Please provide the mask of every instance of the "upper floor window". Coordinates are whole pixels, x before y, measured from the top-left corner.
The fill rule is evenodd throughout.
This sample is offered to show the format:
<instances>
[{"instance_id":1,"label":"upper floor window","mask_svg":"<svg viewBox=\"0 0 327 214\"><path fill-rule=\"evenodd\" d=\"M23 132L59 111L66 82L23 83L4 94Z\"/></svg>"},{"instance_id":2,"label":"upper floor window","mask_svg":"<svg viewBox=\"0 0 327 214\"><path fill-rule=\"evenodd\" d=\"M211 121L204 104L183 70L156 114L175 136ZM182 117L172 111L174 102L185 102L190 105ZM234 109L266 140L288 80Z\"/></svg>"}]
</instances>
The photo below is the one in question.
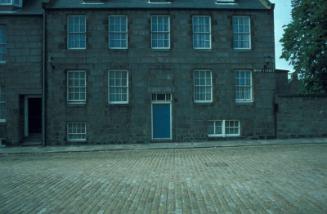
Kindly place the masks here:
<instances>
[{"instance_id":1,"label":"upper floor window","mask_svg":"<svg viewBox=\"0 0 327 214\"><path fill-rule=\"evenodd\" d=\"M109 17L109 48L112 49L127 49L128 47L128 21L127 16L123 15L112 15L110 16Z\"/></svg>"},{"instance_id":2,"label":"upper floor window","mask_svg":"<svg viewBox=\"0 0 327 214\"><path fill-rule=\"evenodd\" d=\"M213 98L212 92L213 88L212 79L212 73L211 71L203 70L198 70L194 72L194 102L197 103L208 103L212 102Z\"/></svg>"},{"instance_id":3,"label":"upper floor window","mask_svg":"<svg viewBox=\"0 0 327 214\"><path fill-rule=\"evenodd\" d=\"M6 59L7 45L7 40L6 29L4 25L0 25L0 63L5 63Z\"/></svg>"},{"instance_id":4,"label":"upper floor window","mask_svg":"<svg viewBox=\"0 0 327 214\"><path fill-rule=\"evenodd\" d=\"M67 45L68 49L86 49L86 17L83 15L72 15L68 16L68 26Z\"/></svg>"},{"instance_id":5,"label":"upper floor window","mask_svg":"<svg viewBox=\"0 0 327 214\"><path fill-rule=\"evenodd\" d=\"M153 15L155 16L151 16L151 47L154 49L169 49L170 47L170 17L166 15Z\"/></svg>"},{"instance_id":6,"label":"upper floor window","mask_svg":"<svg viewBox=\"0 0 327 214\"><path fill-rule=\"evenodd\" d=\"M196 49L211 49L211 17L209 16L193 16L192 18L193 38L193 48Z\"/></svg>"},{"instance_id":7,"label":"upper floor window","mask_svg":"<svg viewBox=\"0 0 327 214\"><path fill-rule=\"evenodd\" d=\"M252 102L253 100L253 93L252 76L252 72L250 71L243 70L241 71L236 71L235 81L236 81L235 89L236 95L236 102L241 103L248 102Z\"/></svg>"},{"instance_id":8,"label":"upper floor window","mask_svg":"<svg viewBox=\"0 0 327 214\"><path fill-rule=\"evenodd\" d=\"M251 49L251 30L250 17L248 16L235 16L231 19L233 20L233 45L234 49Z\"/></svg>"},{"instance_id":9,"label":"upper floor window","mask_svg":"<svg viewBox=\"0 0 327 214\"><path fill-rule=\"evenodd\" d=\"M67 99L68 103L73 104L85 104L86 100L86 72L84 71L68 71L67 74Z\"/></svg>"},{"instance_id":10,"label":"upper floor window","mask_svg":"<svg viewBox=\"0 0 327 214\"><path fill-rule=\"evenodd\" d=\"M6 113L5 115L6 109L6 103L5 99L4 88L0 86L0 122L5 122L6 120Z\"/></svg>"},{"instance_id":11,"label":"upper floor window","mask_svg":"<svg viewBox=\"0 0 327 214\"><path fill-rule=\"evenodd\" d=\"M108 85L109 83L108 89L108 93L109 97L108 97L110 105L111 104L127 104L128 102L128 94L129 90L128 77L128 71L122 70L110 70L108 76Z\"/></svg>"}]
</instances>

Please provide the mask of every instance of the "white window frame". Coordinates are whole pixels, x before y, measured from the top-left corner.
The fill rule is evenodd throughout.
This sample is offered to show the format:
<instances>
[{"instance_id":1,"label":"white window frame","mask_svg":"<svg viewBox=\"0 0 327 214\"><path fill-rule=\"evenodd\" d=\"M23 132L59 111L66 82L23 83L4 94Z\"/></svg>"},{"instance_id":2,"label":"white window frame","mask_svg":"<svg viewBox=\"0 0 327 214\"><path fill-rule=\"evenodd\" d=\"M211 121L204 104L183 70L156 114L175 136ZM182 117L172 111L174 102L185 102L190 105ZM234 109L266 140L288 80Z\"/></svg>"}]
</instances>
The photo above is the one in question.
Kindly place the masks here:
<instances>
[{"instance_id":1,"label":"white window frame","mask_svg":"<svg viewBox=\"0 0 327 214\"><path fill-rule=\"evenodd\" d=\"M67 141L70 142L86 142L87 140L87 126L85 122L67 122L66 129L66 133ZM73 138L70 136L74 136L75 135L83 135L86 137L78 138ZM84 130L80 132L79 133L79 129ZM72 130L70 129L76 129L72 132L71 132ZM77 126L82 126L80 127L76 127ZM73 127L74 125L75 127Z\"/></svg>"},{"instance_id":2,"label":"white window frame","mask_svg":"<svg viewBox=\"0 0 327 214\"><path fill-rule=\"evenodd\" d=\"M109 70L108 73L108 103L111 104L128 104L129 102L129 74L128 70ZM119 86L111 86L110 83L110 72L122 72L126 74L126 84L124 87L123 85ZM114 101L110 100L110 95L111 91L110 90L111 87L122 88L126 88L126 100L122 101Z\"/></svg>"},{"instance_id":3,"label":"white window frame","mask_svg":"<svg viewBox=\"0 0 327 214\"><path fill-rule=\"evenodd\" d=\"M87 96L87 74L85 70L71 70L67 71L67 103L70 104L79 104L81 105L86 104ZM69 74L72 73L76 73L78 72L83 72L85 76L84 85L85 86L70 86L69 83ZM85 98L83 99L76 100L74 99L70 99L70 95L69 97L70 92L70 88L73 88L71 87L78 88L82 88L84 87Z\"/></svg>"},{"instance_id":4,"label":"white window frame","mask_svg":"<svg viewBox=\"0 0 327 214\"><path fill-rule=\"evenodd\" d=\"M233 16L232 19L232 24L233 38L232 36L233 42L232 40L233 45L233 49L238 50L251 50L252 48L252 41L251 18L250 16ZM243 33L238 32L234 32L234 19L236 19L236 18L240 19L241 18L247 18L249 23L248 24L249 28L249 32L246 33L242 32ZM235 47L235 35L239 35L240 34L245 34L249 36L249 46L247 47Z\"/></svg>"},{"instance_id":5,"label":"white window frame","mask_svg":"<svg viewBox=\"0 0 327 214\"><path fill-rule=\"evenodd\" d=\"M171 29L170 16L168 15L152 15L151 18L151 48L154 49L162 49L166 50L171 48ZM153 27L153 18L154 18L157 17L157 25L158 23L158 19L159 17L163 17L168 18L168 31L154 31ZM154 47L153 44L154 37L153 39L153 34L168 34L168 46L166 47Z\"/></svg>"},{"instance_id":6,"label":"white window frame","mask_svg":"<svg viewBox=\"0 0 327 214\"><path fill-rule=\"evenodd\" d=\"M252 103L254 101L253 96L253 72L250 70L238 70L236 71L235 72L235 99L236 103ZM238 74L242 72L249 73L250 73L250 85L240 85L238 81L239 80L238 75ZM249 89L250 91L250 98L247 99L243 98L238 98L237 95L237 91L240 89L244 89L242 90Z\"/></svg>"},{"instance_id":7,"label":"white window frame","mask_svg":"<svg viewBox=\"0 0 327 214\"><path fill-rule=\"evenodd\" d=\"M74 15L68 15L67 18L67 49L72 50L83 50L87 49L87 23L86 16L82 14L78 14ZM85 31L83 32L70 32L70 18L78 16L85 18L84 19L84 27ZM84 43L83 47L70 47L70 43L69 42L72 37L71 36L75 34L79 34L83 35L85 39L84 38Z\"/></svg>"},{"instance_id":8,"label":"white window frame","mask_svg":"<svg viewBox=\"0 0 327 214\"><path fill-rule=\"evenodd\" d=\"M125 50L123 49L128 49L128 16L126 15L109 15L108 20L108 45L109 49L120 49ZM126 31L112 31L110 28L111 25L110 24L111 17L124 17L126 22ZM110 42L111 42L110 34L125 34L125 38L124 41L126 38L126 46L124 47L120 46L122 47L112 47Z\"/></svg>"},{"instance_id":9,"label":"white window frame","mask_svg":"<svg viewBox=\"0 0 327 214\"><path fill-rule=\"evenodd\" d=\"M194 103L212 103L213 101L213 74L211 70L194 70L193 75L193 88L194 92L193 97L194 95ZM196 85L196 73L200 73L198 72L209 72L210 74L210 85ZM210 100L202 100L196 99L196 96L197 88L201 88L199 87L211 87L210 92Z\"/></svg>"},{"instance_id":10,"label":"white window frame","mask_svg":"<svg viewBox=\"0 0 327 214\"><path fill-rule=\"evenodd\" d=\"M4 37L3 39L5 40L0 40L0 49L3 49L4 50L4 54L2 55L0 55L0 64L4 64L6 63L7 49L7 30L5 25L0 24L0 30L4 31L3 32ZM2 58L3 56L3 60Z\"/></svg>"},{"instance_id":11,"label":"white window frame","mask_svg":"<svg viewBox=\"0 0 327 214\"><path fill-rule=\"evenodd\" d=\"M238 120L211 120L213 121L209 121L209 123L213 123L214 131L215 133L216 127L216 122L220 122L222 123L221 130L221 134L212 133L214 134L212 134L208 133L208 137L240 137L241 135L241 122ZM229 122L236 122L238 123L237 130L238 128L238 133L236 134L226 134L226 123Z\"/></svg>"},{"instance_id":12,"label":"white window frame","mask_svg":"<svg viewBox=\"0 0 327 214\"><path fill-rule=\"evenodd\" d=\"M0 116L0 123L5 123L6 121L6 99L4 91L4 89L0 84L0 110L2 105L4 109L2 109L4 114L2 119Z\"/></svg>"},{"instance_id":13,"label":"white window frame","mask_svg":"<svg viewBox=\"0 0 327 214\"><path fill-rule=\"evenodd\" d=\"M212 27L211 16L207 15L195 15L193 16L192 17L192 43L193 49L201 50L201 49L205 50L212 49ZM195 20L196 18L200 18L207 17L209 18L209 32L195 32L194 30ZM195 35L197 35L198 34L209 34L209 47L195 47Z\"/></svg>"}]
</instances>

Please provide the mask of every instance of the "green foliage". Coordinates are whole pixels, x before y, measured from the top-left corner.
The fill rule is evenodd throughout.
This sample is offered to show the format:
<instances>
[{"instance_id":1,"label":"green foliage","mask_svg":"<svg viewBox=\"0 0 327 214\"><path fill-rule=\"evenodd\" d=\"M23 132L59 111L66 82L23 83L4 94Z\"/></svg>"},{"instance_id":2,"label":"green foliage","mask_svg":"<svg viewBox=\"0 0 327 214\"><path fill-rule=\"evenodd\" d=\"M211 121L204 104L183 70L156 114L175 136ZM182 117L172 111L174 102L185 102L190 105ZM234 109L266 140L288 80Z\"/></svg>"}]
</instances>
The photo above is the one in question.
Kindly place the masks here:
<instances>
[{"instance_id":1,"label":"green foliage","mask_svg":"<svg viewBox=\"0 0 327 214\"><path fill-rule=\"evenodd\" d=\"M292 22L285 27L285 32L281 41L283 45L283 50L281 58L288 60L294 67L295 71L301 75L304 79L305 87L308 93L318 93L323 92L327 93L327 0L292 0Z\"/></svg>"}]
</instances>

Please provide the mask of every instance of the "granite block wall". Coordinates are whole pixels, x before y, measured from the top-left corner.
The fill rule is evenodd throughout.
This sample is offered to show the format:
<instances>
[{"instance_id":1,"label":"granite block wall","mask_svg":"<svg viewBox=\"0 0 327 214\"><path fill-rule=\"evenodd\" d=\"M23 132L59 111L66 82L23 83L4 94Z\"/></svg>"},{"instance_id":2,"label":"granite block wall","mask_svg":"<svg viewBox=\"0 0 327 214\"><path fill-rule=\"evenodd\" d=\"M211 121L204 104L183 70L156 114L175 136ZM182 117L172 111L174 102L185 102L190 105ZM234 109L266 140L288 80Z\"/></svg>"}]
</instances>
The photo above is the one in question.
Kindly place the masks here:
<instances>
[{"instance_id":1,"label":"granite block wall","mask_svg":"<svg viewBox=\"0 0 327 214\"><path fill-rule=\"evenodd\" d=\"M288 96L281 96L277 97L276 101L278 105L277 122L277 137L281 138L300 137L327 137L327 96L307 95L292 95Z\"/></svg>"},{"instance_id":2,"label":"granite block wall","mask_svg":"<svg viewBox=\"0 0 327 214\"><path fill-rule=\"evenodd\" d=\"M66 123L70 121L83 121L87 123L88 143L145 143L152 142L151 137L151 94L157 92L167 92L172 93L173 141L195 141L208 140L208 120L233 119L241 121L241 137L246 138L273 137L274 133L273 99L276 85L274 73L265 73L261 72L267 56L274 56L273 15L271 11L259 11L163 10L70 10L50 10L47 21L48 56L52 64L48 65L47 78L48 82L47 93L47 139L49 145L66 144ZM112 69L123 69L129 71L129 105L108 105L108 91L107 72ZM171 15L171 50L152 50L150 44L150 18L152 14L160 14ZM129 35L129 50L108 50L108 16L112 14L121 14L128 15ZM66 45L67 16L72 14L85 14L87 19L87 50L67 50ZM80 69L87 71L87 103L83 105L71 105L66 103L66 71ZM212 20L212 50L193 50L192 45L192 27L191 23L192 15L210 15ZM252 50L232 50L232 31L231 20L233 15L251 15L252 33ZM193 72L197 69L207 69L213 72L213 103L207 104L196 104L193 100ZM253 71L254 102L246 104L235 104L235 71L239 69L248 69Z\"/></svg>"},{"instance_id":3,"label":"granite block wall","mask_svg":"<svg viewBox=\"0 0 327 214\"><path fill-rule=\"evenodd\" d=\"M41 78L42 70L42 16L24 16L0 15L0 25L5 25L7 36L7 50L6 63L0 64L0 84L5 88L5 94L7 110L7 117L5 123L0 123L0 137L4 137L7 138L7 144L12 145L17 145L22 141L24 128L23 121L24 117L23 98L26 95L41 95L42 91L42 76Z\"/></svg>"}]
</instances>

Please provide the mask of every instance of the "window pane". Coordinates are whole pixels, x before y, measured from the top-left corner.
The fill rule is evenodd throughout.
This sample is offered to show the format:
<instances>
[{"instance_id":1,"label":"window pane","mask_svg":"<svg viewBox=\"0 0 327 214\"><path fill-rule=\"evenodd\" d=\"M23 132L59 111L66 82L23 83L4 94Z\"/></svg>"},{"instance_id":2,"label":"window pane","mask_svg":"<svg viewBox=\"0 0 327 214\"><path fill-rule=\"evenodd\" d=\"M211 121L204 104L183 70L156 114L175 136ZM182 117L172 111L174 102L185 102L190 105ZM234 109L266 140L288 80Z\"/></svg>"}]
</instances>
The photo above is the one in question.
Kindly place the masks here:
<instances>
[{"instance_id":1,"label":"window pane","mask_svg":"<svg viewBox=\"0 0 327 214\"><path fill-rule=\"evenodd\" d=\"M170 17L168 16L162 16L164 15L158 16L156 15L151 17L151 44L152 48L169 48L170 46Z\"/></svg>"},{"instance_id":2,"label":"window pane","mask_svg":"<svg viewBox=\"0 0 327 214\"><path fill-rule=\"evenodd\" d=\"M251 48L250 45L250 38L251 33L250 24L250 17L246 16L234 16L233 19L233 44L234 48L242 48L247 49Z\"/></svg>"},{"instance_id":3,"label":"window pane","mask_svg":"<svg viewBox=\"0 0 327 214\"><path fill-rule=\"evenodd\" d=\"M216 135L220 135L223 134L222 131L222 121L215 121L215 133Z\"/></svg>"},{"instance_id":4,"label":"window pane","mask_svg":"<svg viewBox=\"0 0 327 214\"><path fill-rule=\"evenodd\" d=\"M214 122L211 122L209 123L208 132L209 135L214 135L215 133L215 131Z\"/></svg>"},{"instance_id":5,"label":"window pane","mask_svg":"<svg viewBox=\"0 0 327 214\"><path fill-rule=\"evenodd\" d=\"M67 78L68 86L67 90L68 98L67 98L69 103L85 103L86 99L86 75L85 71L68 71L67 74Z\"/></svg>"},{"instance_id":6,"label":"window pane","mask_svg":"<svg viewBox=\"0 0 327 214\"><path fill-rule=\"evenodd\" d=\"M119 15L115 15L113 16L109 16L109 48L115 49L124 48L122 49L127 48L127 47L128 41L127 43L128 38L127 21L127 16Z\"/></svg>"},{"instance_id":7,"label":"window pane","mask_svg":"<svg viewBox=\"0 0 327 214\"><path fill-rule=\"evenodd\" d=\"M86 123L82 122L71 122L67 123L67 140L70 141L85 141L86 139Z\"/></svg>"},{"instance_id":8,"label":"window pane","mask_svg":"<svg viewBox=\"0 0 327 214\"><path fill-rule=\"evenodd\" d=\"M238 71L236 72L235 81L236 81L235 85L236 101L239 102L251 102L252 100L252 75L251 71Z\"/></svg>"},{"instance_id":9,"label":"window pane","mask_svg":"<svg viewBox=\"0 0 327 214\"><path fill-rule=\"evenodd\" d=\"M0 62L5 62L6 58L7 44L6 29L4 25L0 25Z\"/></svg>"},{"instance_id":10,"label":"window pane","mask_svg":"<svg viewBox=\"0 0 327 214\"><path fill-rule=\"evenodd\" d=\"M4 88L3 89L0 85L0 120L5 120L6 118L5 111L6 113L6 103L5 99Z\"/></svg>"},{"instance_id":11,"label":"window pane","mask_svg":"<svg viewBox=\"0 0 327 214\"><path fill-rule=\"evenodd\" d=\"M109 101L109 103L128 103L128 72L126 71L109 71L108 78L109 78L108 81L109 85L108 87L109 93L108 97Z\"/></svg>"},{"instance_id":12,"label":"window pane","mask_svg":"<svg viewBox=\"0 0 327 214\"><path fill-rule=\"evenodd\" d=\"M70 15L72 16L68 16L68 48L86 48L86 19L84 15Z\"/></svg>"},{"instance_id":13,"label":"window pane","mask_svg":"<svg viewBox=\"0 0 327 214\"><path fill-rule=\"evenodd\" d=\"M225 133L227 136L230 135L239 135L239 121L225 121Z\"/></svg>"},{"instance_id":14,"label":"window pane","mask_svg":"<svg viewBox=\"0 0 327 214\"><path fill-rule=\"evenodd\" d=\"M211 20L209 16L193 16L192 20L193 38L193 47L196 48L204 48L206 49L211 48Z\"/></svg>"},{"instance_id":15,"label":"window pane","mask_svg":"<svg viewBox=\"0 0 327 214\"><path fill-rule=\"evenodd\" d=\"M194 96L195 102L211 102L212 100L212 75L211 71L195 71L194 74Z\"/></svg>"}]
</instances>

